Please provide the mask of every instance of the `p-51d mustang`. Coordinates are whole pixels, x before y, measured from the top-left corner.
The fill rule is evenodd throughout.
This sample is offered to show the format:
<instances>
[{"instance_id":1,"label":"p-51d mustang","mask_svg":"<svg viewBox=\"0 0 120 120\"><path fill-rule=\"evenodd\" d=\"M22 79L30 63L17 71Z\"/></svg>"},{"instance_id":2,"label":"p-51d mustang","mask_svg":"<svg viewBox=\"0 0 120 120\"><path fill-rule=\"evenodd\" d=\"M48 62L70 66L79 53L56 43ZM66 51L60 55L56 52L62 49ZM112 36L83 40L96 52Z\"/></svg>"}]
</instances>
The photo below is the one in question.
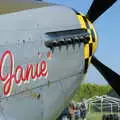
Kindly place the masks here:
<instances>
[{"instance_id":1,"label":"p-51d mustang","mask_svg":"<svg viewBox=\"0 0 120 120\"><path fill-rule=\"evenodd\" d=\"M103 0L105 1L94 0L87 14L84 15L70 8L64 6L35 1L27 0L23 1L17 0L0 0L0 67L0 120L53 120L57 118L76 90L80 85L83 80L88 68L89 64L92 63L104 77L120 96L120 89L118 85L120 84L119 75L100 62L94 55L97 45L97 35L92 23L117 0Z\"/></svg>"}]
</instances>

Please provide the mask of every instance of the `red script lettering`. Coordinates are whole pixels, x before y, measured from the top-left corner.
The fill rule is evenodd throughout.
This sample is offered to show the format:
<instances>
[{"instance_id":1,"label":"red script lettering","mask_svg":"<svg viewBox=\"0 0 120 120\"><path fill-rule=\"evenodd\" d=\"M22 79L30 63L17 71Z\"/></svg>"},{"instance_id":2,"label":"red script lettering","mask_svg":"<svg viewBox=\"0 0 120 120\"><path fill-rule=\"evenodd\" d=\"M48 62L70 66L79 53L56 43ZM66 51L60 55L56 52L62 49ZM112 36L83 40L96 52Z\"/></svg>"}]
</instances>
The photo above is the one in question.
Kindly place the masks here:
<instances>
[{"instance_id":1,"label":"red script lettering","mask_svg":"<svg viewBox=\"0 0 120 120\"><path fill-rule=\"evenodd\" d=\"M34 64L27 64L24 68L20 65L18 65L15 69L14 64L14 56L11 51L8 50L4 52L0 60L0 79L2 82L4 86L3 87L3 92L5 96L9 96L11 94L13 87L14 83L18 86L20 86L23 82L25 83L29 83L31 79L36 80L38 78L44 77L46 78L48 74L47 65L46 61L42 60L40 63ZM7 71L9 72L6 72L6 65L7 67Z\"/></svg>"}]
</instances>

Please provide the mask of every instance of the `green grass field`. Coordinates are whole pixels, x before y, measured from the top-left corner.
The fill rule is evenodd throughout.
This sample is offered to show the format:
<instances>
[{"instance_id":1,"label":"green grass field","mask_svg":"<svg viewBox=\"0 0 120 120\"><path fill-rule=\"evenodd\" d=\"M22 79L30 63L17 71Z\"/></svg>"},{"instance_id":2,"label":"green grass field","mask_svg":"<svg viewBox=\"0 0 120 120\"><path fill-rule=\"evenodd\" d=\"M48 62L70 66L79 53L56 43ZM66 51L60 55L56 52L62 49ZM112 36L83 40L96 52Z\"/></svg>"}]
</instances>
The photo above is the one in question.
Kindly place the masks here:
<instances>
[{"instance_id":1,"label":"green grass field","mask_svg":"<svg viewBox=\"0 0 120 120\"><path fill-rule=\"evenodd\" d=\"M87 120L102 120L102 117L103 113L88 113L87 118Z\"/></svg>"},{"instance_id":2,"label":"green grass field","mask_svg":"<svg viewBox=\"0 0 120 120\"><path fill-rule=\"evenodd\" d=\"M87 118L87 120L102 120L102 118L103 114L109 114L111 113L102 113L98 112L94 112L92 113L88 113ZM120 113L112 113L115 114L119 114L120 116Z\"/></svg>"}]
</instances>

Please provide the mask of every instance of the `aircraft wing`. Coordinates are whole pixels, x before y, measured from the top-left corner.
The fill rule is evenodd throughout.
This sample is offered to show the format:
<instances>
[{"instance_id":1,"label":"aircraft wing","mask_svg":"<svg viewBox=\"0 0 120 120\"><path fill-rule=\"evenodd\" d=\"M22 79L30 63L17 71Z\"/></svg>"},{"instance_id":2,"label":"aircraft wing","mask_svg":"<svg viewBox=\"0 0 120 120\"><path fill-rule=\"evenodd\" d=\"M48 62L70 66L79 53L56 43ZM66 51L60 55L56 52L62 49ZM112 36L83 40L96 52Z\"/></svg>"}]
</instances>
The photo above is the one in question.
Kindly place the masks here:
<instances>
[{"instance_id":1,"label":"aircraft wing","mask_svg":"<svg viewBox=\"0 0 120 120\"><path fill-rule=\"evenodd\" d=\"M16 12L29 9L38 8L50 6L55 4L43 2L30 0L0 0L0 14L4 14L9 13Z\"/></svg>"}]
</instances>

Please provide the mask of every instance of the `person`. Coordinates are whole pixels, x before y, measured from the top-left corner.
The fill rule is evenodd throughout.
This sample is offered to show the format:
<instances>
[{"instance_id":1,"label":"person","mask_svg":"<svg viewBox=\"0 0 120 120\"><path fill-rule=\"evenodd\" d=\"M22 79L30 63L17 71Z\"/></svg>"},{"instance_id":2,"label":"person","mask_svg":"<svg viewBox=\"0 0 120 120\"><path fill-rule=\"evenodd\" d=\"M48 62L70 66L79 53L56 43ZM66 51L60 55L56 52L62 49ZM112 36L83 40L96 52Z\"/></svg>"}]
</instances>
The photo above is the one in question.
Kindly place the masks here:
<instances>
[{"instance_id":1,"label":"person","mask_svg":"<svg viewBox=\"0 0 120 120\"><path fill-rule=\"evenodd\" d=\"M80 107L80 111L81 115L80 115L83 120L87 119L86 118L88 106L86 101L84 100L82 100Z\"/></svg>"},{"instance_id":2,"label":"person","mask_svg":"<svg viewBox=\"0 0 120 120\"><path fill-rule=\"evenodd\" d=\"M68 120L67 116L63 116L62 119L63 120Z\"/></svg>"},{"instance_id":3,"label":"person","mask_svg":"<svg viewBox=\"0 0 120 120\"><path fill-rule=\"evenodd\" d=\"M78 120L80 117L80 107L78 103L76 106L75 119L76 120Z\"/></svg>"},{"instance_id":4,"label":"person","mask_svg":"<svg viewBox=\"0 0 120 120\"><path fill-rule=\"evenodd\" d=\"M72 100L69 104L69 108L68 112L69 110L68 114L69 112L68 116L69 120L72 120L74 117L74 115L76 108L75 102Z\"/></svg>"},{"instance_id":5,"label":"person","mask_svg":"<svg viewBox=\"0 0 120 120\"><path fill-rule=\"evenodd\" d=\"M62 115L62 120L68 120L67 116L68 114L68 107L66 107L63 112Z\"/></svg>"},{"instance_id":6,"label":"person","mask_svg":"<svg viewBox=\"0 0 120 120\"><path fill-rule=\"evenodd\" d=\"M68 108L66 107L60 115L56 120L68 120L67 117L68 112Z\"/></svg>"}]
</instances>

